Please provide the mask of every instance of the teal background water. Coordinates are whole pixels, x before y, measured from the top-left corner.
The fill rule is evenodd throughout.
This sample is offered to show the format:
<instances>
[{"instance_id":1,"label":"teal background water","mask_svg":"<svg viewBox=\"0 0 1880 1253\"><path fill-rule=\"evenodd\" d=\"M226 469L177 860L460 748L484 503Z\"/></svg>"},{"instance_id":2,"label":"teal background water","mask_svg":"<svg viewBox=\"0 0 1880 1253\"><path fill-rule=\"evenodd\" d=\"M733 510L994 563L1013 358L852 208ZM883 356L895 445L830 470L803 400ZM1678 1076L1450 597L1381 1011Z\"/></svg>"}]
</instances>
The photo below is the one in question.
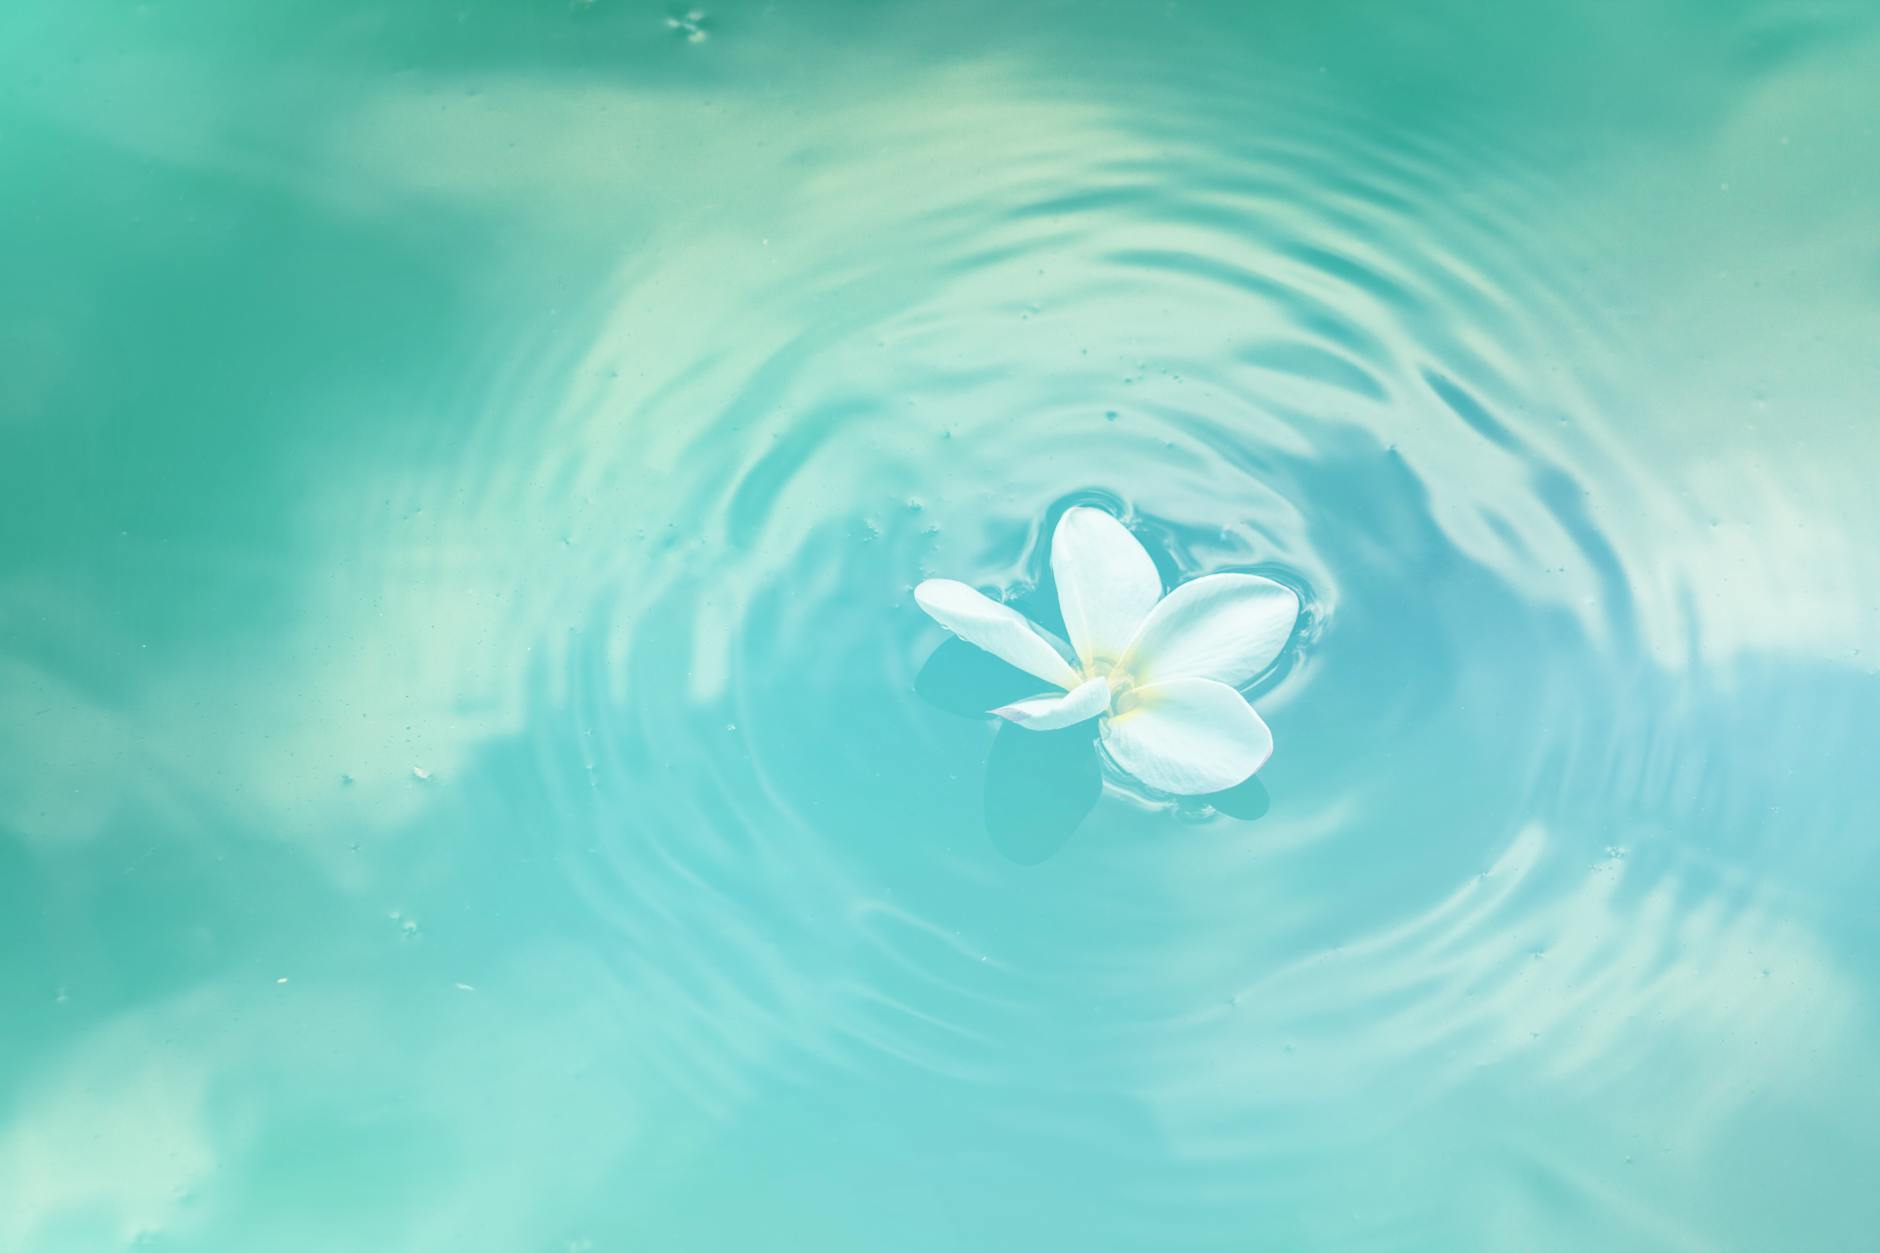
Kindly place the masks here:
<instances>
[{"instance_id":1,"label":"teal background water","mask_svg":"<svg viewBox=\"0 0 1880 1253\"><path fill-rule=\"evenodd\" d=\"M1880 12L1871 3L711 4L701 15L618 1L16 4L0 23L0 1249L77 1250L1871 1250L1880 1221L1880 933L1872 758L1879 726ZM1078 775L988 772L994 732L914 690L939 636L909 595L931 573L1024 595L1055 509L1092 497L1122 503L1170 575L1263 567L1308 590L1306 626L1258 700L1279 748L1241 817L1104 795L1072 832Z\"/></svg>"}]
</instances>

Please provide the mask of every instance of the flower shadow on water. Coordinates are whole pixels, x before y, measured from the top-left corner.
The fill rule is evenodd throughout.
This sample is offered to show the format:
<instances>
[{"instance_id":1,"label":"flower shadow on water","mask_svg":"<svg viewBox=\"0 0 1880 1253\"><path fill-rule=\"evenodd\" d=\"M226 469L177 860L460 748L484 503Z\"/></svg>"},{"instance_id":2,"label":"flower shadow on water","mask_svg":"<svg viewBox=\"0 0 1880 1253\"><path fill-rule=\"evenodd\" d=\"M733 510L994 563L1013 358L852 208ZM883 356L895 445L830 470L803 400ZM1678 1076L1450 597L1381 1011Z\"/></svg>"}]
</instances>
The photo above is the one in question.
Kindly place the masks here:
<instances>
[{"instance_id":1,"label":"flower shadow on water","mask_svg":"<svg viewBox=\"0 0 1880 1253\"><path fill-rule=\"evenodd\" d=\"M1102 793L1102 776L1095 749L1093 728L1085 725L1057 731L1031 732L1007 723L997 730L988 756L985 789L985 821L995 849L1009 860L1028 865L1040 863L1057 853L1096 804Z\"/></svg>"},{"instance_id":2,"label":"flower shadow on water","mask_svg":"<svg viewBox=\"0 0 1880 1253\"><path fill-rule=\"evenodd\" d=\"M1054 731L1033 731L1001 722L988 753L984 793L986 826L995 850L1012 863L1038 865L1058 853L1101 798L1104 783L1093 722ZM982 721L992 717L986 712L1033 692L1038 680L960 640L948 639L934 651L915 678L915 691L923 700L947 713ZM1239 820L1252 821L1266 814L1269 803L1267 791L1256 776L1227 791L1191 799Z\"/></svg>"}]
</instances>

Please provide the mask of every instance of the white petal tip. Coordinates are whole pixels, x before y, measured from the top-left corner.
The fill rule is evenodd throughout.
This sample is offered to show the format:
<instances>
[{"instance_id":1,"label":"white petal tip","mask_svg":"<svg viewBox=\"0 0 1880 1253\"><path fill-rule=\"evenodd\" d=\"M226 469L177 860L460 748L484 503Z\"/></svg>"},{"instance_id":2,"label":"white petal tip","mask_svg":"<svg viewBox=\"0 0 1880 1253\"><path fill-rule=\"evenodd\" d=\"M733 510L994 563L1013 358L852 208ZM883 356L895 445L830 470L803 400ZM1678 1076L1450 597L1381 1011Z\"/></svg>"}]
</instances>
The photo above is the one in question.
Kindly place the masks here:
<instances>
[{"instance_id":1,"label":"white petal tip","mask_svg":"<svg viewBox=\"0 0 1880 1253\"><path fill-rule=\"evenodd\" d=\"M1049 694L1020 701L992 710L993 714L1027 730L1043 731L1065 728L1094 718L1108 706L1109 692L1107 680L1099 678L1084 682L1065 694Z\"/></svg>"},{"instance_id":2,"label":"white petal tip","mask_svg":"<svg viewBox=\"0 0 1880 1253\"><path fill-rule=\"evenodd\" d=\"M1074 684L1077 676L1049 635L1011 608L954 579L927 579L914 588L915 602L928 616L960 638L1045 681L1066 689Z\"/></svg>"}]
</instances>

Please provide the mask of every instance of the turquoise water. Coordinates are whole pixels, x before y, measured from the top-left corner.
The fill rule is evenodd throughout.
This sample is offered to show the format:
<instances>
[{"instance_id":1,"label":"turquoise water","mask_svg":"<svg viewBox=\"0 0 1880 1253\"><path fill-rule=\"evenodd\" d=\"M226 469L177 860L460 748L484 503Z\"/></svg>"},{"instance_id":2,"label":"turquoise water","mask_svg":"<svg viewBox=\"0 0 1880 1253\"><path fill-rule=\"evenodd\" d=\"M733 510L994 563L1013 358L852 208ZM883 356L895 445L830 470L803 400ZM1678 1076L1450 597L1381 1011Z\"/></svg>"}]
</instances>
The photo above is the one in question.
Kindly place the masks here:
<instances>
[{"instance_id":1,"label":"turquoise water","mask_svg":"<svg viewBox=\"0 0 1880 1253\"><path fill-rule=\"evenodd\" d=\"M0 24L0 1075L0 1249L279 1251L1871 1250L1880 1221L1880 937L1872 757L1879 727L1880 11L1865 3L1074 5L528 2L65 5L22 0ZM1155 803L1100 775L1086 743L1021 742L958 710L980 692L910 596L923 577L963 578L1049 617L1048 527L1079 501L1125 512L1168 580L1251 569L1302 590L1303 625L1254 698L1277 744L1257 783L1220 802Z\"/></svg>"}]
</instances>

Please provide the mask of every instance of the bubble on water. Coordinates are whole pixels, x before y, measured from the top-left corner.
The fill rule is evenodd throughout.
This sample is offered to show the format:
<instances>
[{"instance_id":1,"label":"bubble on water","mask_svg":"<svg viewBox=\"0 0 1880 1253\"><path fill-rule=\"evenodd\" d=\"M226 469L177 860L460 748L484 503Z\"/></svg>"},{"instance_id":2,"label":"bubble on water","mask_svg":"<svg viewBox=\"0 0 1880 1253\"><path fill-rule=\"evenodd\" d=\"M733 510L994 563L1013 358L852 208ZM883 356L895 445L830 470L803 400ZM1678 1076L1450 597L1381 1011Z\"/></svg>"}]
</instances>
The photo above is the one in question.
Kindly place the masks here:
<instances>
[{"instance_id":1,"label":"bubble on water","mask_svg":"<svg viewBox=\"0 0 1880 1253\"><path fill-rule=\"evenodd\" d=\"M411 769L411 773L414 779L420 782L430 782L433 776L430 771L420 766L414 765Z\"/></svg>"}]
</instances>

